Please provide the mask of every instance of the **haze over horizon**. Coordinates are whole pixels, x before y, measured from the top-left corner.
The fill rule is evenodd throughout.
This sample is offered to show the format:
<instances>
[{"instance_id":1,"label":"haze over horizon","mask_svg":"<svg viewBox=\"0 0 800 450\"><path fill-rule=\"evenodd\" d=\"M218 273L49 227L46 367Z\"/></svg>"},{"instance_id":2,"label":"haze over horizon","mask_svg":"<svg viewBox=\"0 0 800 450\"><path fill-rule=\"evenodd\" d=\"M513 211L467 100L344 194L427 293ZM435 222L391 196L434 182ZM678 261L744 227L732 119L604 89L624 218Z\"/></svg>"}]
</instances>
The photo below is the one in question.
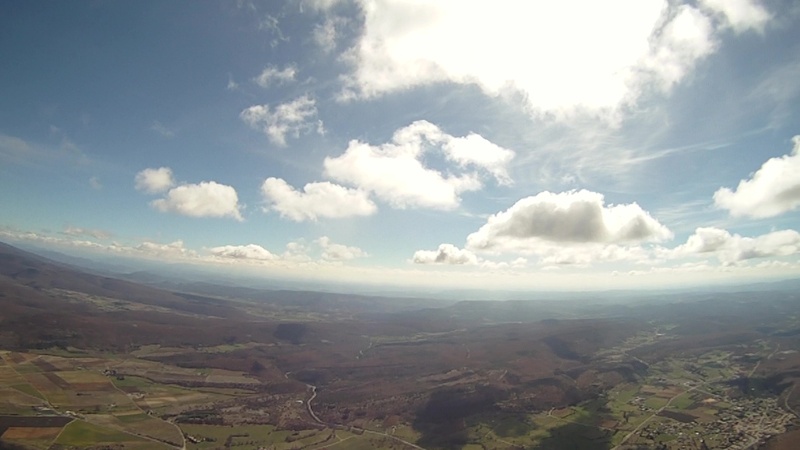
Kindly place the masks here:
<instances>
[{"instance_id":1,"label":"haze over horizon","mask_svg":"<svg viewBox=\"0 0 800 450\"><path fill-rule=\"evenodd\" d=\"M559 2L556 6L525 3L303 0L284 2L143 2L7 3L0 7L0 51L5 55L0 110L0 241L32 243L68 253L89 253L220 267L220 271L296 279L402 285L414 288L611 289L767 281L800 275L800 48L800 7L788 0Z\"/></svg>"}]
</instances>

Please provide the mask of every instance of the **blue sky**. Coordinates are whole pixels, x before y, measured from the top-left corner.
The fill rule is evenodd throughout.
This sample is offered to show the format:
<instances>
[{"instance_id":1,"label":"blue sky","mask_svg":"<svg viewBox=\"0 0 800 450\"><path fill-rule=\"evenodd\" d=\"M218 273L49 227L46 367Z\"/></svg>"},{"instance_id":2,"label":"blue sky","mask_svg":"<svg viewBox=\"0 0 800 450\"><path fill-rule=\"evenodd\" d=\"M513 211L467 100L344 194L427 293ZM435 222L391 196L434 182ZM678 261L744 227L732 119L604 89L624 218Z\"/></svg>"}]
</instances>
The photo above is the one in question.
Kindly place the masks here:
<instances>
[{"instance_id":1,"label":"blue sky","mask_svg":"<svg viewBox=\"0 0 800 450\"><path fill-rule=\"evenodd\" d=\"M49 246L68 253L90 253L204 265L227 272L312 280L412 286L416 288L591 289L661 287L788 278L800 274L800 68L800 7L788 0L609 1L517 2L303 0L283 2L6 2L0 8L0 208L0 239Z\"/></svg>"}]
</instances>

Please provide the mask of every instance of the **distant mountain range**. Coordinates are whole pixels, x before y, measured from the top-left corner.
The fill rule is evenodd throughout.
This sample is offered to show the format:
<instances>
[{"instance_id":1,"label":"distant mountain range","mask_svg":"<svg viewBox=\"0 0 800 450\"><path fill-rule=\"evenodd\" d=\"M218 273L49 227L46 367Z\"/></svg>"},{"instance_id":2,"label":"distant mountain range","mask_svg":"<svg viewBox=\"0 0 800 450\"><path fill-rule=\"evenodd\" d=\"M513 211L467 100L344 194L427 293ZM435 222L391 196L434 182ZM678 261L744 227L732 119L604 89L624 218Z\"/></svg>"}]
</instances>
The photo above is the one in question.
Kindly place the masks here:
<instances>
[{"instance_id":1,"label":"distant mountain range","mask_svg":"<svg viewBox=\"0 0 800 450\"><path fill-rule=\"evenodd\" d=\"M623 302L630 299L638 300L644 297L658 297L671 294L686 294L800 290L800 278L753 283L714 285L687 288L590 291L529 291L457 289L433 289L426 291L399 288L391 286L373 287L354 285L337 285L245 276L226 275L206 268L180 264L170 264L126 258L73 256L49 249L28 245L20 245L19 248L41 257L66 265L74 269L171 290L183 290L190 286L192 291L206 292L226 296L217 291L223 290L229 293L232 288L238 290L237 296L250 290L255 291L297 291L354 294L382 297L420 299L440 299L434 303L438 305L465 300L555 300L576 299L600 302Z\"/></svg>"}]
</instances>

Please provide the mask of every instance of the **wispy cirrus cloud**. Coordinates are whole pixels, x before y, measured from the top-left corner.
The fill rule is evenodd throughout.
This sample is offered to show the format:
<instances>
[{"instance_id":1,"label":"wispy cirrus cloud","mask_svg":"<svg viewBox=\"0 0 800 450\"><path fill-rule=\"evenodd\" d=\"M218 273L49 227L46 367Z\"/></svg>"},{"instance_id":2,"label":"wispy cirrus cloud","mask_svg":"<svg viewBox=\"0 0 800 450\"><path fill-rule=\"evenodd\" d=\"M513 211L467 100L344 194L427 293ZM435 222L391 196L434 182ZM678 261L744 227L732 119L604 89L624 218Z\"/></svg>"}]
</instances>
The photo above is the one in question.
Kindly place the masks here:
<instances>
[{"instance_id":1,"label":"wispy cirrus cloud","mask_svg":"<svg viewBox=\"0 0 800 450\"><path fill-rule=\"evenodd\" d=\"M90 165L93 161L80 146L67 137L62 135L58 144L42 144L30 142L21 138L0 133L0 160L8 164L33 165L37 166L68 165L77 167ZM58 130L57 134L63 134Z\"/></svg>"},{"instance_id":2,"label":"wispy cirrus cloud","mask_svg":"<svg viewBox=\"0 0 800 450\"><path fill-rule=\"evenodd\" d=\"M323 23L315 25L312 35L314 41L324 52L329 53L335 50L339 44L340 30L348 25L351 22L343 17L333 16L335 17L327 17Z\"/></svg>"},{"instance_id":3,"label":"wispy cirrus cloud","mask_svg":"<svg viewBox=\"0 0 800 450\"><path fill-rule=\"evenodd\" d=\"M112 233L108 231L96 229L83 228L81 227L67 226L62 233L69 236L76 237L90 237L99 240L106 240L112 238Z\"/></svg>"},{"instance_id":4,"label":"wispy cirrus cloud","mask_svg":"<svg viewBox=\"0 0 800 450\"><path fill-rule=\"evenodd\" d=\"M276 84L281 84L294 81L297 73L297 68L293 65L289 65L279 70L276 66L272 65L265 67L259 75L252 80L264 89Z\"/></svg>"},{"instance_id":5,"label":"wispy cirrus cloud","mask_svg":"<svg viewBox=\"0 0 800 450\"><path fill-rule=\"evenodd\" d=\"M282 147L287 146L287 136L296 138L301 135L315 131L321 135L324 131L322 121L314 120L317 116L316 101L308 95L304 95L286 103L279 104L273 108L267 104L250 106L241 112L239 117L252 128L264 132L272 143Z\"/></svg>"},{"instance_id":6,"label":"wispy cirrus cloud","mask_svg":"<svg viewBox=\"0 0 800 450\"><path fill-rule=\"evenodd\" d=\"M103 187L103 185L99 178L95 176L93 176L89 178L89 184L93 190L101 190Z\"/></svg>"},{"instance_id":7,"label":"wispy cirrus cloud","mask_svg":"<svg viewBox=\"0 0 800 450\"><path fill-rule=\"evenodd\" d=\"M328 236L323 236L314 241L322 250L321 257L323 260L332 261L343 261L366 257L369 255L366 252L360 248L355 246L350 246L333 242Z\"/></svg>"},{"instance_id":8,"label":"wispy cirrus cloud","mask_svg":"<svg viewBox=\"0 0 800 450\"><path fill-rule=\"evenodd\" d=\"M171 138L175 137L175 132L173 129L169 128L158 121L154 121L152 125L151 125L149 129L163 137L167 138Z\"/></svg>"}]
</instances>

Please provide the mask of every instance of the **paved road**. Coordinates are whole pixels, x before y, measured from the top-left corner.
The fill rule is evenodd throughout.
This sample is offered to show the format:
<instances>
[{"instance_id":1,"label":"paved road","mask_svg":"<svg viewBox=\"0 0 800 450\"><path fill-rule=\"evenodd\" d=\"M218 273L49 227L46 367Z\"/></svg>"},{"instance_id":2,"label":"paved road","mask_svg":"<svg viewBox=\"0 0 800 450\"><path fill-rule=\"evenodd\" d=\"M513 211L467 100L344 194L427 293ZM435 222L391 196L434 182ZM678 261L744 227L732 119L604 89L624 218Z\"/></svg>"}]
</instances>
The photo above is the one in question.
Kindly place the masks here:
<instances>
[{"instance_id":1,"label":"paved road","mask_svg":"<svg viewBox=\"0 0 800 450\"><path fill-rule=\"evenodd\" d=\"M313 410L312 405L313 400L317 397L317 387L313 385L306 385L312 390L312 396L308 399L306 403L307 411L314 421L323 425L327 426L327 424L319 418Z\"/></svg>"},{"instance_id":2,"label":"paved road","mask_svg":"<svg viewBox=\"0 0 800 450\"><path fill-rule=\"evenodd\" d=\"M623 438L623 440L616 446L611 450L618 450L635 434L654 417L670 406L673 400L682 395L686 393L694 391L708 383L712 382L710 380L709 382L698 385L691 388L683 392L677 394L668 400L666 404L657 410L650 416L640 423L636 428Z\"/></svg>"}]
</instances>

